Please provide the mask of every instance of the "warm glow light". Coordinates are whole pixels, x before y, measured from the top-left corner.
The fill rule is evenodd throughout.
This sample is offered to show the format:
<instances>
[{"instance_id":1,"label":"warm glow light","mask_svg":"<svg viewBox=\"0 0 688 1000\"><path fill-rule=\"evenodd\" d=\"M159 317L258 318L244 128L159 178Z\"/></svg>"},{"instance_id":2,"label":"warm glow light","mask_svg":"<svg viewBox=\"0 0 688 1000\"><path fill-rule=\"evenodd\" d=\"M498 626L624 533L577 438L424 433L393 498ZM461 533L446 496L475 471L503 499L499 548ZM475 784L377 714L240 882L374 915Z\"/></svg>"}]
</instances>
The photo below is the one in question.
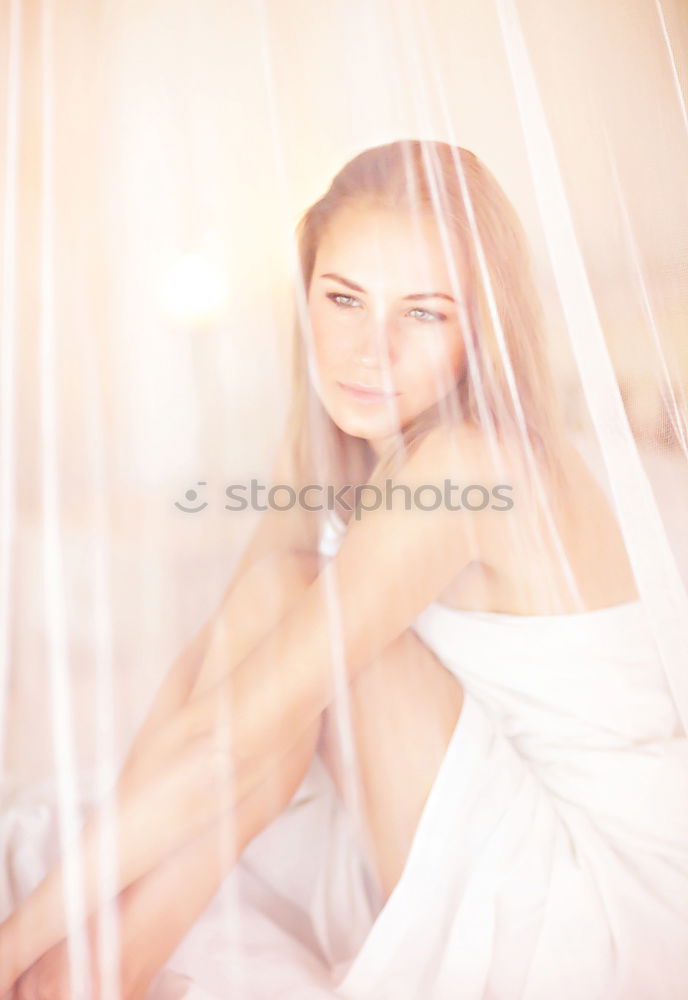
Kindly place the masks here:
<instances>
[{"instance_id":1,"label":"warm glow light","mask_svg":"<svg viewBox=\"0 0 688 1000\"><path fill-rule=\"evenodd\" d=\"M224 274L206 258L202 254L191 252L181 256L172 267L163 281L160 290L161 305L166 317L176 324L189 327L205 325L216 319L226 299L227 293L227 283Z\"/></svg>"}]
</instances>

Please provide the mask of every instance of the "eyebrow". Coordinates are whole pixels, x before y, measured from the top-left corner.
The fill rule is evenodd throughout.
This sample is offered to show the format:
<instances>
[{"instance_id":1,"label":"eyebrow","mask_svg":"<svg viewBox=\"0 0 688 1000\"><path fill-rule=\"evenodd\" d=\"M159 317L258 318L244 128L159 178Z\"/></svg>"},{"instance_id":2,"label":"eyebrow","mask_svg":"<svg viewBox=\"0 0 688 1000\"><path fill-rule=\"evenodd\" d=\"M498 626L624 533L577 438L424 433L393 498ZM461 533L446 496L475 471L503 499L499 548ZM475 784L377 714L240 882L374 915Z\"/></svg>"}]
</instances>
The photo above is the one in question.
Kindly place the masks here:
<instances>
[{"instance_id":1,"label":"eyebrow","mask_svg":"<svg viewBox=\"0 0 688 1000\"><path fill-rule=\"evenodd\" d=\"M442 292L433 292L431 293L415 293L410 295L404 296L404 300L418 300L428 298L439 298L447 300L453 303L457 301L451 296ZM326 273L319 276L322 278L327 278L336 280L352 290L366 294L365 289L353 282L335 273Z\"/></svg>"}]
</instances>

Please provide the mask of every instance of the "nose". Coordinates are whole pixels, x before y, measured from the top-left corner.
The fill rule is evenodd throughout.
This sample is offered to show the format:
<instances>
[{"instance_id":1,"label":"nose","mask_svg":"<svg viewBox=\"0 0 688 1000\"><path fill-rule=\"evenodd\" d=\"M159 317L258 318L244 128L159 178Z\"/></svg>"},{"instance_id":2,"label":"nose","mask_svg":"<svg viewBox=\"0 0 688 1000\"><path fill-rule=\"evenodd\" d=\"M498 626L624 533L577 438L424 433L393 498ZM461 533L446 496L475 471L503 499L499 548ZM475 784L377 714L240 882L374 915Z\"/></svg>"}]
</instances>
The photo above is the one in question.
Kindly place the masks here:
<instances>
[{"instance_id":1,"label":"nose","mask_svg":"<svg viewBox=\"0 0 688 1000\"><path fill-rule=\"evenodd\" d=\"M360 340L357 346L357 359L363 368L383 368L390 367L394 362L396 355L395 339L391 324L387 324L381 317L379 320L364 324Z\"/></svg>"}]
</instances>

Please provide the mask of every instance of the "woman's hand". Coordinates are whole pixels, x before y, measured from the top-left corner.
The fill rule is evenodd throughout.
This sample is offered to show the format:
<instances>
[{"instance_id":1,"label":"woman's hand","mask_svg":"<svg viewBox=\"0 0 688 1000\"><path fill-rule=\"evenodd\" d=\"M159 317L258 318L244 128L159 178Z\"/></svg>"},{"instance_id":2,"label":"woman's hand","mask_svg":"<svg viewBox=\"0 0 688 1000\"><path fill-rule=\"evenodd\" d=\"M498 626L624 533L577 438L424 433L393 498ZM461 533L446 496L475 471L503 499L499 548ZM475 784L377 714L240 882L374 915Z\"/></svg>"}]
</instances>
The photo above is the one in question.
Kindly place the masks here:
<instances>
[{"instance_id":1,"label":"woman's hand","mask_svg":"<svg viewBox=\"0 0 688 1000\"><path fill-rule=\"evenodd\" d=\"M66 941L62 941L43 954L17 981L15 985L15 1000L70 1000L72 993L69 966L69 959Z\"/></svg>"},{"instance_id":2,"label":"woman's hand","mask_svg":"<svg viewBox=\"0 0 688 1000\"><path fill-rule=\"evenodd\" d=\"M90 981L80 987L72 981L67 941L64 939L44 953L16 982L14 1000L71 1000L76 996L84 996L91 1000L97 1000L108 995L116 997L120 1000L131 1000L140 994L136 991L134 977L127 974L126 968L120 961L116 961L114 970L107 970L101 966L97 950L91 942L88 956L90 967Z\"/></svg>"}]
</instances>

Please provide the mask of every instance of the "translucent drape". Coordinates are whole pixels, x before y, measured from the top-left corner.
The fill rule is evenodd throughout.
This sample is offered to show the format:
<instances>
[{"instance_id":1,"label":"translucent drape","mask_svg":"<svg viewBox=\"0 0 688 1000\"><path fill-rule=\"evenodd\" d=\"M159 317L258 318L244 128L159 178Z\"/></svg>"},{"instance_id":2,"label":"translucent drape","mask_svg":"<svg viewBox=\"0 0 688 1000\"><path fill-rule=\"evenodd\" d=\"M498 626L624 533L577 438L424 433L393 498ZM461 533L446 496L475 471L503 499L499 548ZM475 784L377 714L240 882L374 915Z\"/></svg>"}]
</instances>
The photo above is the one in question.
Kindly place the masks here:
<instances>
[{"instance_id":1,"label":"translucent drape","mask_svg":"<svg viewBox=\"0 0 688 1000\"><path fill-rule=\"evenodd\" d=\"M348 0L208 0L115 4L94 0L7 0L0 13L0 265L1 365L0 414L0 724L2 763L0 916L6 917L75 838L91 805L109 790L166 670L218 602L261 516L259 509L228 510L227 486L267 480L290 406L293 327L306 308L296 277L295 225L346 162L364 149L403 138L436 139L474 152L491 169L521 217L531 247L554 377L570 434L612 504L677 715L676 739L688 728L688 527L687 329L688 13L681 0L559 0L548 5L531 0ZM276 996L276 982L303 996L338 996L304 951L289 968L263 961L264 984L249 962L253 939L232 953L246 958L224 967L221 943L234 948L251 895L229 880L213 914L218 938L200 939L215 957L207 979L183 966L195 995ZM78 979L87 967L81 867L73 858L65 870L69 960ZM102 902L113 896L115 819L100 847ZM103 906L101 960L114 963L119 943L111 910ZM343 706L340 739L353 768L349 721ZM290 849L267 833L274 859ZM157 983L163 998L173 964Z\"/></svg>"}]
</instances>

